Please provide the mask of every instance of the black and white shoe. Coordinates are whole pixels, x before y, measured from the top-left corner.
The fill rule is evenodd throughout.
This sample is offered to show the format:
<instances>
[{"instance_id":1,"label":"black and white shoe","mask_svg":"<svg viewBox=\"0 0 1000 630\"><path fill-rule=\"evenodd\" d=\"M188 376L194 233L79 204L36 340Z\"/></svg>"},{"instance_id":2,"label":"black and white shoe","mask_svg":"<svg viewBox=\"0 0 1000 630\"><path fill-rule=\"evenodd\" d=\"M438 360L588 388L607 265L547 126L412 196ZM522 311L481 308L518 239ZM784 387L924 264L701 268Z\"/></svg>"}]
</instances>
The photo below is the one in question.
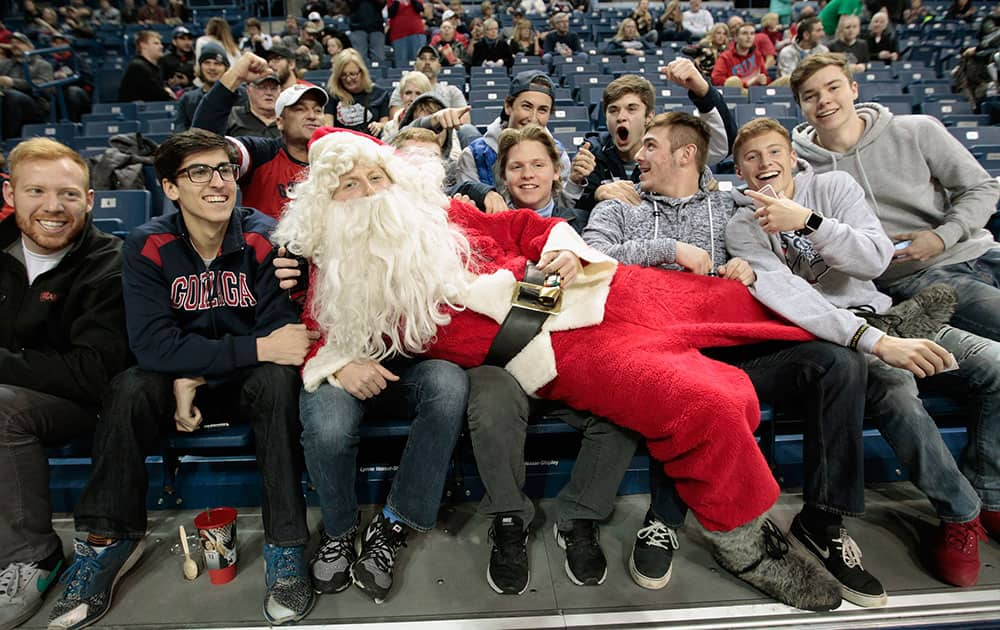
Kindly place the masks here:
<instances>
[{"instance_id":1,"label":"black and white shoe","mask_svg":"<svg viewBox=\"0 0 1000 630\"><path fill-rule=\"evenodd\" d=\"M487 580L492 589L499 594L523 594L530 584L530 573L526 546L528 534L520 517L508 514L500 514L495 517L488 535L493 542L487 574Z\"/></svg>"},{"instance_id":2,"label":"black and white shoe","mask_svg":"<svg viewBox=\"0 0 1000 630\"><path fill-rule=\"evenodd\" d=\"M788 534L792 544L807 552L818 560L840 584L843 599L862 607L876 607L886 605L887 595L880 581L867 571L861 563L862 555L860 548L843 526L831 526L821 535L805 530L799 514L793 520Z\"/></svg>"},{"instance_id":3,"label":"black and white shoe","mask_svg":"<svg viewBox=\"0 0 1000 630\"><path fill-rule=\"evenodd\" d=\"M406 545L408 530L402 522L393 523L379 511L374 515L365 531L361 552L352 567L351 574L355 585L373 599L375 603L382 603L386 598L391 588L393 580L393 567L399 550Z\"/></svg>"},{"instance_id":4,"label":"black and white shoe","mask_svg":"<svg viewBox=\"0 0 1000 630\"><path fill-rule=\"evenodd\" d=\"M629 572L635 583L646 589L657 590L666 586L671 577L673 552L680 547L675 530L657 519L650 510L646 515L642 527L638 530L629 561Z\"/></svg>"},{"instance_id":5,"label":"black and white shoe","mask_svg":"<svg viewBox=\"0 0 1000 630\"><path fill-rule=\"evenodd\" d=\"M345 535L339 538L331 538L324 532L320 546L317 550L311 562L311 576L313 587L317 593L337 593L349 587L352 583L351 574L351 567L357 558L354 539L357 529L353 529Z\"/></svg>"},{"instance_id":6,"label":"black and white shoe","mask_svg":"<svg viewBox=\"0 0 1000 630\"><path fill-rule=\"evenodd\" d=\"M565 569L569 578L577 585L601 585L607 577L607 562L599 543L599 530L596 521L581 519L574 519L570 529L563 531L558 528L558 524L554 524L553 530L557 544L566 551Z\"/></svg>"}]
</instances>

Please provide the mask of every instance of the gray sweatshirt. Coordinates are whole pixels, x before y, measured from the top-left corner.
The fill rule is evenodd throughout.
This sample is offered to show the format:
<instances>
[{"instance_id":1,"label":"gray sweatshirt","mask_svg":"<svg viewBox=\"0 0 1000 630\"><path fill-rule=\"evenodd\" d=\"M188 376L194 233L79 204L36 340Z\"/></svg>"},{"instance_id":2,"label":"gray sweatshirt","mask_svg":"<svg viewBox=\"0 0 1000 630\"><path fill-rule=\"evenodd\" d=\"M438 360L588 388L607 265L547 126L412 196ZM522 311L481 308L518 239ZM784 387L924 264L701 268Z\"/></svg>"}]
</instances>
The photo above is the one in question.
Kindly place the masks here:
<instances>
[{"instance_id":1,"label":"gray sweatshirt","mask_svg":"<svg viewBox=\"0 0 1000 630\"><path fill-rule=\"evenodd\" d=\"M996 208L1000 187L957 139L953 138L941 123L930 116L916 115L895 116L879 103L857 104L858 113L866 123L866 131L856 146L845 153L834 153L815 144L815 130L807 122L796 126L793 135L793 145L799 157L807 161L820 173L835 170L847 172L863 187L866 197L888 235L931 229L945 243L945 251L930 260L893 262L878 280L884 286L928 267L952 264L975 259L997 245L991 233L984 228Z\"/></svg>"},{"instance_id":2,"label":"gray sweatshirt","mask_svg":"<svg viewBox=\"0 0 1000 630\"><path fill-rule=\"evenodd\" d=\"M725 226L736 209L730 192L709 191L707 187L711 179L711 172L706 168L700 179L698 192L687 199L670 198L642 191L640 205L634 206L619 200L611 199L598 203L592 211L583 236L586 243L623 263L677 270L684 269L676 263L676 242L680 242L699 247L711 255L714 268L724 264L727 260L725 245Z\"/></svg>"},{"instance_id":3,"label":"gray sweatshirt","mask_svg":"<svg viewBox=\"0 0 1000 630\"><path fill-rule=\"evenodd\" d=\"M816 175L805 161L799 161L799 171L794 178L794 201L824 216L821 226L813 234L800 236L794 233L766 234L753 215L755 209L750 199L736 190L733 195L740 207L726 229L726 245L731 255L748 261L757 275L751 291L759 301L784 317L820 338L869 353L884 334L847 309L869 308L877 313L885 312L891 305L891 299L877 290L872 280L884 271L893 256L893 245L865 200L864 192L854 179L845 173L833 172Z\"/></svg>"}]
</instances>

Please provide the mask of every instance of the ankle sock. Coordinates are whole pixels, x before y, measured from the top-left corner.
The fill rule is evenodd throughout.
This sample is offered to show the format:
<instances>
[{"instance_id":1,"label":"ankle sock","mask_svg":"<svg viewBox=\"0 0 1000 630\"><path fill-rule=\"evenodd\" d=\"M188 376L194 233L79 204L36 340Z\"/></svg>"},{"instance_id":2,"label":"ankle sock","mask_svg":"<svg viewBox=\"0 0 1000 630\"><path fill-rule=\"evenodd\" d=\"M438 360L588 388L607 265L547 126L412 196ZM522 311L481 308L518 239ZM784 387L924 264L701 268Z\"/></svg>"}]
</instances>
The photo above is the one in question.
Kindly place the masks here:
<instances>
[{"instance_id":1,"label":"ankle sock","mask_svg":"<svg viewBox=\"0 0 1000 630\"><path fill-rule=\"evenodd\" d=\"M113 545L116 541L116 539L106 537L93 534L88 534L86 542L87 544L96 549L104 548Z\"/></svg>"},{"instance_id":2,"label":"ankle sock","mask_svg":"<svg viewBox=\"0 0 1000 630\"><path fill-rule=\"evenodd\" d=\"M824 533L830 528L835 527L840 528L844 522L841 515L829 512L805 504L800 514L802 525L806 530L817 534Z\"/></svg>"}]
</instances>

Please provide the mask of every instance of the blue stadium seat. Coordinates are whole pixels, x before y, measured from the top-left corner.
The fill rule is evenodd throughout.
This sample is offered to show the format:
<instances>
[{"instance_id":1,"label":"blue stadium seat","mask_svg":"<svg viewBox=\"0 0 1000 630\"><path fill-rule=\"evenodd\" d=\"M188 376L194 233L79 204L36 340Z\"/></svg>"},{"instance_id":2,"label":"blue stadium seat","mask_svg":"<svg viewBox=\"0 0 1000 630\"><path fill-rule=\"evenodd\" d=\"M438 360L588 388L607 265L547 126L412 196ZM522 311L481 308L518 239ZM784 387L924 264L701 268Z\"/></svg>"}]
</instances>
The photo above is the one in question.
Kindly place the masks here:
<instances>
[{"instance_id":1,"label":"blue stadium seat","mask_svg":"<svg viewBox=\"0 0 1000 630\"><path fill-rule=\"evenodd\" d=\"M122 118L130 120L135 119L138 115L138 103L95 103L92 108L92 113L107 113L120 115Z\"/></svg>"},{"instance_id":2,"label":"blue stadium seat","mask_svg":"<svg viewBox=\"0 0 1000 630\"><path fill-rule=\"evenodd\" d=\"M79 128L76 123L67 122L63 123L25 124L22 128L21 134L23 138L37 137L41 136L48 137L67 145L71 145L73 140L79 133Z\"/></svg>"},{"instance_id":3,"label":"blue stadium seat","mask_svg":"<svg viewBox=\"0 0 1000 630\"><path fill-rule=\"evenodd\" d=\"M951 127L947 130L968 148L977 145L1000 145L1000 126L989 126L987 127L970 128L962 127Z\"/></svg>"},{"instance_id":4,"label":"blue stadium seat","mask_svg":"<svg viewBox=\"0 0 1000 630\"><path fill-rule=\"evenodd\" d=\"M169 118L161 118L159 119L145 120L141 121L140 130L142 134L155 133L173 133L173 120Z\"/></svg>"},{"instance_id":5,"label":"blue stadium seat","mask_svg":"<svg viewBox=\"0 0 1000 630\"><path fill-rule=\"evenodd\" d=\"M143 190L116 190L112 191L95 191L95 198L92 213L95 221L102 230L124 237L131 230L148 221L150 217L150 208L151 200L149 191Z\"/></svg>"},{"instance_id":6,"label":"blue stadium seat","mask_svg":"<svg viewBox=\"0 0 1000 630\"><path fill-rule=\"evenodd\" d=\"M83 135L88 136L97 136L104 135L109 136L126 133L135 133L140 131L140 124L134 118L130 120L114 121L101 121L89 122L84 125Z\"/></svg>"},{"instance_id":7,"label":"blue stadium seat","mask_svg":"<svg viewBox=\"0 0 1000 630\"><path fill-rule=\"evenodd\" d=\"M748 90L748 94L750 103L767 102L776 98L782 101L795 102L790 87L784 86L751 86Z\"/></svg>"},{"instance_id":8,"label":"blue stadium seat","mask_svg":"<svg viewBox=\"0 0 1000 630\"><path fill-rule=\"evenodd\" d=\"M794 112L789 105L780 103L750 103L748 104L739 104L735 105L735 116L737 125L741 126L754 119L759 117L782 118L792 117Z\"/></svg>"},{"instance_id":9,"label":"blue stadium seat","mask_svg":"<svg viewBox=\"0 0 1000 630\"><path fill-rule=\"evenodd\" d=\"M888 95L903 95L903 83L895 82L893 83L873 83L859 84L858 89L859 94L858 99L859 102L865 102L877 100L876 97Z\"/></svg>"},{"instance_id":10,"label":"blue stadium seat","mask_svg":"<svg viewBox=\"0 0 1000 630\"><path fill-rule=\"evenodd\" d=\"M967 101L949 102L924 102L921 107L922 113L933 116L939 119L942 119L947 116L965 115L973 113L971 106Z\"/></svg>"},{"instance_id":11,"label":"blue stadium seat","mask_svg":"<svg viewBox=\"0 0 1000 630\"><path fill-rule=\"evenodd\" d=\"M940 120L948 127L973 127L988 126L990 122L989 116L984 114L980 115L970 114L954 115L945 116Z\"/></svg>"}]
</instances>

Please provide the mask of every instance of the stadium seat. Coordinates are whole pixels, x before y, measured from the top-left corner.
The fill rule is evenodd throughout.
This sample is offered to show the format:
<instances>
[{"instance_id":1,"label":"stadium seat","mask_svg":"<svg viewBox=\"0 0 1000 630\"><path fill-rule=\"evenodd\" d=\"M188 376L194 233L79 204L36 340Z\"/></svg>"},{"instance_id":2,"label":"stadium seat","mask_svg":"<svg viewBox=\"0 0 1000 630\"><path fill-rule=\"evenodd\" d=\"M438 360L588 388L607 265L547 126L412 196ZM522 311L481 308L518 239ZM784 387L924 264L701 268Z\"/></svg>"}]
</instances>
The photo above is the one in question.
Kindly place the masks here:
<instances>
[{"instance_id":1,"label":"stadium seat","mask_svg":"<svg viewBox=\"0 0 1000 630\"><path fill-rule=\"evenodd\" d=\"M968 102L962 101L956 102L924 102L921 107L922 113L933 116L939 119L943 119L946 116L965 115L973 113L971 106Z\"/></svg>"},{"instance_id":2,"label":"stadium seat","mask_svg":"<svg viewBox=\"0 0 1000 630\"><path fill-rule=\"evenodd\" d=\"M120 190L106 191L95 191L95 198L92 212L95 222L102 230L125 238L128 232L149 220L151 199L149 191L145 190Z\"/></svg>"},{"instance_id":3,"label":"stadium seat","mask_svg":"<svg viewBox=\"0 0 1000 630\"><path fill-rule=\"evenodd\" d=\"M137 120L110 121L99 121L84 123L83 136L110 136L125 133L135 133L140 131L140 125Z\"/></svg>"},{"instance_id":4,"label":"stadium seat","mask_svg":"<svg viewBox=\"0 0 1000 630\"><path fill-rule=\"evenodd\" d=\"M92 108L92 114L104 113L115 114L129 120L135 119L138 115L138 103L95 103ZM172 101L170 105L175 105Z\"/></svg>"},{"instance_id":5,"label":"stadium seat","mask_svg":"<svg viewBox=\"0 0 1000 630\"><path fill-rule=\"evenodd\" d=\"M977 145L1000 145L1000 126L989 126L987 127L968 128L966 127L951 127L947 130L968 148Z\"/></svg>"},{"instance_id":6,"label":"stadium seat","mask_svg":"<svg viewBox=\"0 0 1000 630\"><path fill-rule=\"evenodd\" d=\"M990 122L988 115L962 114L960 115L953 115L945 116L940 120L948 127L973 127L988 126Z\"/></svg>"},{"instance_id":7,"label":"stadium seat","mask_svg":"<svg viewBox=\"0 0 1000 630\"><path fill-rule=\"evenodd\" d=\"M23 125L21 133L23 138L37 137L41 136L48 137L67 145L71 145L73 140L79 133L79 128L76 123L68 122L63 123L55 123L27 124Z\"/></svg>"},{"instance_id":8,"label":"stadium seat","mask_svg":"<svg viewBox=\"0 0 1000 630\"><path fill-rule=\"evenodd\" d=\"M741 126L754 119L762 117L779 118L784 118L793 117L794 111L787 104L775 103L752 103L748 104L739 104L735 105L735 116L737 125Z\"/></svg>"},{"instance_id":9,"label":"stadium seat","mask_svg":"<svg viewBox=\"0 0 1000 630\"><path fill-rule=\"evenodd\" d=\"M763 102L763 99L772 99L776 97L781 100L786 100L793 103L794 99L790 87L784 86L751 86L748 90L749 99L750 103Z\"/></svg>"}]
</instances>

